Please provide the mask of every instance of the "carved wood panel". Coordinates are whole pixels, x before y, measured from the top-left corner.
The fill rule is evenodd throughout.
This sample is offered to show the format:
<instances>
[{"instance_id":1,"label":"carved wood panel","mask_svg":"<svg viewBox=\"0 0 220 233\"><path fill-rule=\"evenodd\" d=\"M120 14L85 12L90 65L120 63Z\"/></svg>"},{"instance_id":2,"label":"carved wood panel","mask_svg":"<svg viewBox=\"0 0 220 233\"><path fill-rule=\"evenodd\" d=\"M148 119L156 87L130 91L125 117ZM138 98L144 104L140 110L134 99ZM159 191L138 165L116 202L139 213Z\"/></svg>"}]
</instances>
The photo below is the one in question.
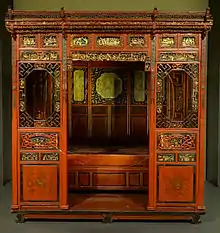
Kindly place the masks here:
<instances>
[{"instance_id":1,"label":"carved wood panel","mask_svg":"<svg viewBox=\"0 0 220 233\"><path fill-rule=\"evenodd\" d=\"M181 202L194 202L194 198L195 192L194 194L195 186L194 171L194 167L192 166L158 166L158 202L165 202L163 203L172 202L178 203Z\"/></svg>"},{"instance_id":2,"label":"carved wood panel","mask_svg":"<svg viewBox=\"0 0 220 233\"><path fill-rule=\"evenodd\" d=\"M48 165L39 166L41 165L23 165L22 168L22 194L23 192L22 199L24 201L58 201L58 166Z\"/></svg>"}]
</instances>

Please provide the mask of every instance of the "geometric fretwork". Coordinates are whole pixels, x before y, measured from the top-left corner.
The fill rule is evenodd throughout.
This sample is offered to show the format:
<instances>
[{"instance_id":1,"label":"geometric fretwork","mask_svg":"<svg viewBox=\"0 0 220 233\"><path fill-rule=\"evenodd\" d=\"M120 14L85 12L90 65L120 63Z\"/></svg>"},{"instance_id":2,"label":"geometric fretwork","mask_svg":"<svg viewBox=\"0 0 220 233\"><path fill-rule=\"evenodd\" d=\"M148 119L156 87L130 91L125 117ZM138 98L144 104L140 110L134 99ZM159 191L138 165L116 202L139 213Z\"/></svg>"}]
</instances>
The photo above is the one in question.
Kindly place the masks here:
<instances>
[{"instance_id":1,"label":"geometric fretwork","mask_svg":"<svg viewBox=\"0 0 220 233\"><path fill-rule=\"evenodd\" d=\"M60 127L60 63L20 63L19 66L19 122L19 126L22 127ZM51 95L48 97L52 99L51 106L46 106L45 113L50 108L52 112L49 114L43 114L47 117L41 119L40 117L36 119L29 113L29 109L27 107L27 102L31 100L27 100L27 77L37 71L45 71L51 78L53 84L50 88ZM40 97L40 93L37 93L36 99ZM35 76L34 79L40 79L40 76ZM47 85L44 89L49 88Z\"/></svg>"},{"instance_id":2,"label":"geometric fretwork","mask_svg":"<svg viewBox=\"0 0 220 233\"><path fill-rule=\"evenodd\" d=\"M156 128L198 128L198 86L199 68L198 64L158 64L157 69L157 90L156 107L157 111L156 116Z\"/></svg>"}]
</instances>

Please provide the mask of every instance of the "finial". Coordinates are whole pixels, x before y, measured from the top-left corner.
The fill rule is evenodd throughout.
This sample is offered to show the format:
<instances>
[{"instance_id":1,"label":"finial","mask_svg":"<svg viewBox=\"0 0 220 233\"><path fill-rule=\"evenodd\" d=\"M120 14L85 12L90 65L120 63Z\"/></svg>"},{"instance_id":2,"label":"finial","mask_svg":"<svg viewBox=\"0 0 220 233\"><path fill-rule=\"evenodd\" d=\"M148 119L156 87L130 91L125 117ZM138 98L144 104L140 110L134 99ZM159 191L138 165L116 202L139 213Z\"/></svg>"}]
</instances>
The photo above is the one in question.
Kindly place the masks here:
<instances>
[{"instance_id":1,"label":"finial","mask_svg":"<svg viewBox=\"0 0 220 233\"><path fill-rule=\"evenodd\" d=\"M11 19L12 19L12 14L13 16L12 11L13 11L11 6L9 4L8 9L8 18Z\"/></svg>"},{"instance_id":2,"label":"finial","mask_svg":"<svg viewBox=\"0 0 220 233\"><path fill-rule=\"evenodd\" d=\"M211 14L210 12L211 10L209 6L206 10L205 14L204 21L206 21L210 18Z\"/></svg>"},{"instance_id":3,"label":"finial","mask_svg":"<svg viewBox=\"0 0 220 233\"><path fill-rule=\"evenodd\" d=\"M63 6L60 11L60 16L61 18L65 18L65 11Z\"/></svg>"},{"instance_id":4,"label":"finial","mask_svg":"<svg viewBox=\"0 0 220 233\"><path fill-rule=\"evenodd\" d=\"M153 21L157 18L158 14L158 9L155 7L153 11L152 18Z\"/></svg>"}]
</instances>

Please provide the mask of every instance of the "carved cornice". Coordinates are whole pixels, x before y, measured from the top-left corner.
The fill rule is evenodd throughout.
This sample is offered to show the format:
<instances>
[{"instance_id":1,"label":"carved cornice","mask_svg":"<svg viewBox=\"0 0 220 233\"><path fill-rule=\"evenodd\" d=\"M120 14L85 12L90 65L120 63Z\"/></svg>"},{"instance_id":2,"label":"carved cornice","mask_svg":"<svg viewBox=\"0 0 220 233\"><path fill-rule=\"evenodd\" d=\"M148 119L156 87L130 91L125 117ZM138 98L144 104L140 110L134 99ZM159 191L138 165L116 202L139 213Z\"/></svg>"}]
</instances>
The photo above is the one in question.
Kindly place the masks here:
<instances>
[{"instance_id":1,"label":"carved cornice","mask_svg":"<svg viewBox=\"0 0 220 233\"><path fill-rule=\"evenodd\" d=\"M61 33L78 33L85 32L97 33L119 32L146 33L177 32L196 32L203 33L210 30L213 24L213 20L209 9L203 12L183 12L179 13L167 12L161 12L156 9L152 12L147 11L145 12L104 12L106 11L98 12L80 12L64 11L63 8L59 11L19 11L9 10L5 20L7 29L11 34L18 33L52 32Z\"/></svg>"}]
</instances>

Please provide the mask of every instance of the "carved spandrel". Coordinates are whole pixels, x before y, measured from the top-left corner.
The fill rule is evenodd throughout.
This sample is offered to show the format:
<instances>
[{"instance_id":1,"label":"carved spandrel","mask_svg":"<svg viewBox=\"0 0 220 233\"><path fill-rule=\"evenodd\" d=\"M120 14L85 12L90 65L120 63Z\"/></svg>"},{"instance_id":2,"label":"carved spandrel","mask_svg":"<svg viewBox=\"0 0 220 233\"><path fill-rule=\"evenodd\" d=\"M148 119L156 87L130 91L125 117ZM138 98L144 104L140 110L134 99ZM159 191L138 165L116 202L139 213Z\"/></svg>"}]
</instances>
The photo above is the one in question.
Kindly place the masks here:
<instances>
[{"instance_id":1,"label":"carved spandrel","mask_svg":"<svg viewBox=\"0 0 220 233\"><path fill-rule=\"evenodd\" d=\"M59 43L58 38L58 36L54 35L44 35L42 38L42 43L43 41L42 46L45 48L54 48L58 47L58 41Z\"/></svg>"},{"instance_id":2,"label":"carved spandrel","mask_svg":"<svg viewBox=\"0 0 220 233\"><path fill-rule=\"evenodd\" d=\"M187 62L198 61L198 54L196 53L160 53L159 56L159 61L166 61L170 62L177 61L182 61Z\"/></svg>"},{"instance_id":3,"label":"carved spandrel","mask_svg":"<svg viewBox=\"0 0 220 233\"><path fill-rule=\"evenodd\" d=\"M142 48L147 46L145 36L129 36L128 39L128 46L132 48Z\"/></svg>"},{"instance_id":4,"label":"carved spandrel","mask_svg":"<svg viewBox=\"0 0 220 233\"><path fill-rule=\"evenodd\" d=\"M181 162L196 162L196 154L194 153L190 153L184 154L186 153L182 153L178 154L178 161Z\"/></svg>"},{"instance_id":5,"label":"carved spandrel","mask_svg":"<svg viewBox=\"0 0 220 233\"><path fill-rule=\"evenodd\" d=\"M173 48L177 46L176 43L176 38L174 37L161 37L159 41L159 44L161 48Z\"/></svg>"},{"instance_id":6,"label":"carved spandrel","mask_svg":"<svg viewBox=\"0 0 220 233\"><path fill-rule=\"evenodd\" d=\"M123 38L121 37L97 37L96 40L96 45L99 47L121 47L123 44Z\"/></svg>"},{"instance_id":7,"label":"carved spandrel","mask_svg":"<svg viewBox=\"0 0 220 233\"><path fill-rule=\"evenodd\" d=\"M196 134L191 133L191 134L184 133L180 134L165 133L163 134L159 134L158 137L158 149L163 150L195 150L196 148Z\"/></svg>"},{"instance_id":8,"label":"carved spandrel","mask_svg":"<svg viewBox=\"0 0 220 233\"><path fill-rule=\"evenodd\" d=\"M73 47L85 47L89 45L89 37L87 36L71 36L70 46Z\"/></svg>"},{"instance_id":9,"label":"carved spandrel","mask_svg":"<svg viewBox=\"0 0 220 233\"><path fill-rule=\"evenodd\" d=\"M24 35L26 36L21 36L20 43L20 47L29 48L35 48L37 45L36 36L34 35Z\"/></svg>"},{"instance_id":10,"label":"carved spandrel","mask_svg":"<svg viewBox=\"0 0 220 233\"><path fill-rule=\"evenodd\" d=\"M59 56L58 52L52 51L39 52L31 51L24 51L20 52L20 60L29 61L30 61L47 60L45 61L53 60L51 61L55 60L59 60Z\"/></svg>"}]
</instances>

